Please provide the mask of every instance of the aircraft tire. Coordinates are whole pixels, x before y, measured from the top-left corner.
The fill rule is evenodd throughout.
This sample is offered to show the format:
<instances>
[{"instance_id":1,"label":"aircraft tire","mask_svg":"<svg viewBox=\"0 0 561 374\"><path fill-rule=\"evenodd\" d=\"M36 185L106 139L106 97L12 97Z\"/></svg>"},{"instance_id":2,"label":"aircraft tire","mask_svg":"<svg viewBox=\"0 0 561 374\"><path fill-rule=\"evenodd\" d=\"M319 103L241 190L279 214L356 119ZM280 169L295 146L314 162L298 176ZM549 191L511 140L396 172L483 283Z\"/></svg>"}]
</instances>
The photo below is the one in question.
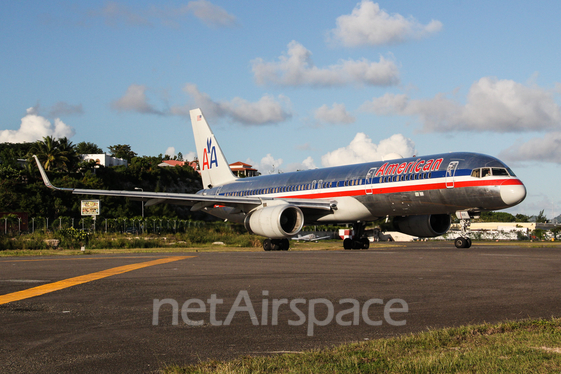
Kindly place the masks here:
<instances>
[{"instance_id":1,"label":"aircraft tire","mask_svg":"<svg viewBox=\"0 0 561 374\"><path fill-rule=\"evenodd\" d=\"M287 239L281 239L280 245L280 250L286 251L289 250L290 245L290 241Z\"/></svg>"},{"instance_id":2,"label":"aircraft tire","mask_svg":"<svg viewBox=\"0 0 561 374\"><path fill-rule=\"evenodd\" d=\"M364 238L360 240L362 245L362 249L369 249L370 241L366 238Z\"/></svg>"},{"instance_id":3,"label":"aircraft tire","mask_svg":"<svg viewBox=\"0 0 561 374\"><path fill-rule=\"evenodd\" d=\"M455 244L456 248L469 248L471 243L468 240L468 239L462 237L458 237L455 241Z\"/></svg>"},{"instance_id":4,"label":"aircraft tire","mask_svg":"<svg viewBox=\"0 0 561 374\"><path fill-rule=\"evenodd\" d=\"M271 240L269 239L265 239L263 242L263 249L266 251L271 251L273 246Z\"/></svg>"},{"instance_id":5,"label":"aircraft tire","mask_svg":"<svg viewBox=\"0 0 561 374\"><path fill-rule=\"evenodd\" d=\"M363 249L363 244L361 240L360 239L358 240L354 240L352 243L352 249L358 250Z\"/></svg>"},{"instance_id":6,"label":"aircraft tire","mask_svg":"<svg viewBox=\"0 0 561 374\"><path fill-rule=\"evenodd\" d=\"M345 250L349 250L353 248L353 243L352 239L348 238L345 238L343 242L343 246Z\"/></svg>"}]
</instances>

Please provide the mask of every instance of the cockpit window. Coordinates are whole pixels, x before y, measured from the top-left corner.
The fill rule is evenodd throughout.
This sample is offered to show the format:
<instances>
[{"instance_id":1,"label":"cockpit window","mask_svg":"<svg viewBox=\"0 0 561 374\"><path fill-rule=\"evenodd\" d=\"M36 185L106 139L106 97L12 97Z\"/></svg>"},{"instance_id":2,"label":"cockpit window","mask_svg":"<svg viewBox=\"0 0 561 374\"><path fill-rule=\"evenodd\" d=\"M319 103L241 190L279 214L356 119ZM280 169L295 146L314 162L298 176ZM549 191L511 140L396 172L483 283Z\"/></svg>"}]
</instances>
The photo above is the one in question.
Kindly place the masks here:
<instances>
[{"instance_id":1,"label":"cockpit window","mask_svg":"<svg viewBox=\"0 0 561 374\"><path fill-rule=\"evenodd\" d=\"M503 168L479 168L477 169L473 169L471 175L472 177L481 178L492 176L515 176L513 172L509 169Z\"/></svg>"},{"instance_id":2,"label":"cockpit window","mask_svg":"<svg viewBox=\"0 0 561 374\"><path fill-rule=\"evenodd\" d=\"M509 174L505 168L492 168L492 172L493 176L509 176Z\"/></svg>"}]
</instances>

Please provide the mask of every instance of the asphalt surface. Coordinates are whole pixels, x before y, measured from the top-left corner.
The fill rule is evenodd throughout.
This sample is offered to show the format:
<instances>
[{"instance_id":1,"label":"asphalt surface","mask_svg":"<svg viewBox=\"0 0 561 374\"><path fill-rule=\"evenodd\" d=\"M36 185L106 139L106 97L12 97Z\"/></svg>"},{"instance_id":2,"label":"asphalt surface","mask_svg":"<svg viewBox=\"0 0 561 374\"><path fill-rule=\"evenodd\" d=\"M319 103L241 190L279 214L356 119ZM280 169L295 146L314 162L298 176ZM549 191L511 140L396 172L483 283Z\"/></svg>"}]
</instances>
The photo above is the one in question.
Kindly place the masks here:
<instances>
[{"instance_id":1,"label":"asphalt surface","mask_svg":"<svg viewBox=\"0 0 561 374\"><path fill-rule=\"evenodd\" d=\"M535 317L561 317L561 248L525 248L509 246L479 246L458 250L450 243L430 243L409 244L384 250L344 251L197 253L134 255L99 255L64 257L0 258L0 296L70 278L127 265L173 256L196 256L107 277L42 295L0 305L0 373L45 373L154 372L168 364L185 364L207 359L227 359L245 355L276 354L332 346L340 343L394 336L434 328ZM172 299L178 303L177 324L173 324L173 311L170 304L163 304L154 320L154 299ZM200 327L187 324L183 318L204 322ZM333 315L329 318L329 304L333 305ZM222 304L212 303L211 298L222 300ZM368 321L379 321L380 325L368 325ZM273 326L273 314L277 314L277 323ZM205 312L192 312L204 306ZM393 299L404 300L389 305ZM190 299L202 300L185 304ZM225 325L230 312L231 322ZM353 321L359 324L344 327Z\"/></svg>"}]
</instances>

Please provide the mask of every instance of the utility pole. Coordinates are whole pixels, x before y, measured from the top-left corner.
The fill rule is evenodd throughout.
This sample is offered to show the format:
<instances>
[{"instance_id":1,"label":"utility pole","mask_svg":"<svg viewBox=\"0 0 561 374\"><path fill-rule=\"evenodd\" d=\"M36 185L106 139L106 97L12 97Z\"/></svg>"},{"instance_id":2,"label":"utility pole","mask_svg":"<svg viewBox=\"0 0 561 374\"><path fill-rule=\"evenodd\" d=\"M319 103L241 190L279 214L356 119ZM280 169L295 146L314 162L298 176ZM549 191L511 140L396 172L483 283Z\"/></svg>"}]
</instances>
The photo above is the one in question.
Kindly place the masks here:
<instances>
[{"instance_id":1,"label":"utility pole","mask_svg":"<svg viewBox=\"0 0 561 374\"><path fill-rule=\"evenodd\" d=\"M141 200L142 208L142 218L144 218L144 202L145 201ZM143 188L137 187L136 187L133 189L141 191L143 192Z\"/></svg>"}]
</instances>

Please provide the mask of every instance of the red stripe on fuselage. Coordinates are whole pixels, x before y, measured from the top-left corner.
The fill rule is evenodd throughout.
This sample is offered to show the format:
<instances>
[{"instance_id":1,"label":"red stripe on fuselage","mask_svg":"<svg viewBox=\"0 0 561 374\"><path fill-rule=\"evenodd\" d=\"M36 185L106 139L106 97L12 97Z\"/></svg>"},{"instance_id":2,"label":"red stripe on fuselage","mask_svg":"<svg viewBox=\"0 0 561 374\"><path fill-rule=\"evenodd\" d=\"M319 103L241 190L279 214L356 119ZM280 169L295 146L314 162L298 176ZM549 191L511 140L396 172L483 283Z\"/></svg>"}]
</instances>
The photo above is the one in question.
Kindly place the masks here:
<instances>
[{"instance_id":1,"label":"red stripe on fuselage","mask_svg":"<svg viewBox=\"0 0 561 374\"><path fill-rule=\"evenodd\" d=\"M441 190L448 190L453 188L446 188L446 182L442 182L425 184L418 184L390 187L381 187L392 182L387 183L372 185L372 195L386 194L406 192L417 192L443 189ZM318 192L307 194L287 196L280 196L277 198L291 198L314 199L322 199L338 197L347 197L367 195L366 190L371 190L370 185L355 186L362 188L358 189L333 192ZM509 185L524 185L519 179L510 179L499 179L485 180L485 179L469 181L454 181L454 189L460 188Z\"/></svg>"}]
</instances>

